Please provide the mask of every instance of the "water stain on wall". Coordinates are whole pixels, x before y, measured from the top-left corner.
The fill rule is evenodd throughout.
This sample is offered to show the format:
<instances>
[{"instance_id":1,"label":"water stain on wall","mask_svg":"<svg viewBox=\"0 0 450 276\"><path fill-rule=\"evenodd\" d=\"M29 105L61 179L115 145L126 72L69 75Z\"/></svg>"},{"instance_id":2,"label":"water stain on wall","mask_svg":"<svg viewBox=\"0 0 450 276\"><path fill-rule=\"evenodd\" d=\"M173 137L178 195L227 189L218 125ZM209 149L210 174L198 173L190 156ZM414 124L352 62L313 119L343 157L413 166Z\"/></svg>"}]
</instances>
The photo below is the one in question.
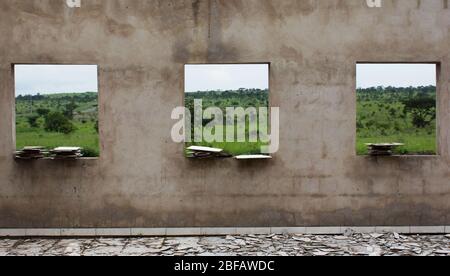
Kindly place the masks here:
<instances>
[{"instance_id":1,"label":"water stain on wall","mask_svg":"<svg viewBox=\"0 0 450 276\"><path fill-rule=\"evenodd\" d=\"M108 29L109 34L115 35L123 37L128 37L132 35L134 33L135 29L132 25L123 23L120 23L115 20L111 18L109 18L106 23L107 31Z\"/></svg>"}]
</instances>

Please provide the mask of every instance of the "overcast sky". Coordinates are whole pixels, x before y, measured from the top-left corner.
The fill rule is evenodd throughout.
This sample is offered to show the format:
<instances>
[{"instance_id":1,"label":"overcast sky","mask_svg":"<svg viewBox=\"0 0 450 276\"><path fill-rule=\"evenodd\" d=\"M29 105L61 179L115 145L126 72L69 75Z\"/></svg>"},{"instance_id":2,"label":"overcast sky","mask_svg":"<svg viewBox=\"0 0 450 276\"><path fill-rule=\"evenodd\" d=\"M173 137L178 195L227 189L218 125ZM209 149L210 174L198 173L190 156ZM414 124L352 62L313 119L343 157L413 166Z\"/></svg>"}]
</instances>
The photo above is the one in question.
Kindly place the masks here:
<instances>
[{"instance_id":1,"label":"overcast sky","mask_svg":"<svg viewBox=\"0 0 450 276\"><path fill-rule=\"evenodd\" d=\"M70 92L98 92L97 65L15 65L15 74L16 95L33 94L48 94ZM185 65L185 92L191 92L213 90L235 90L241 88L250 88L269 89L269 64L252 64L238 65ZM436 85L436 64L357 64L357 88L363 88L381 86L389 86L402 87Z\"/></svg>"},{"instance_id":2,"label":"overcast sky","mask_svg":"<svg viewBox=\"0 0 450 276\"><path fill-rule=\"evenodd\" d=\"M97 75L97 65L15 65L15 79L16 95L22 95L29 94L34 95L38 93L43 94L50 94L70 92L98 92Z\"/></svg>"},{"instance_id":3,"label":"overcast sky","mask_svg":"<svg viewBox=\"0 0 450 276\"><path fill-rule=\"evenodd\" d=\"M357 64L357 87L362 88L375 87L379 86L408 87L412 86L414 87L421 86L436 85L436 64Z\"/></svg>"},{"instance_id":4,"label":"overcast sky","mask_svg":"<svg viewBox=\"0 0 450 276\"><path fill-rule=\"evenodd\" d=\"M238 65L234 64L230 65L219 65L185 65L185 92L192 92L212 90L236 90L240 88L250 88L269 89L269 64L252 64Z\"/></svg>"}]
</instances>

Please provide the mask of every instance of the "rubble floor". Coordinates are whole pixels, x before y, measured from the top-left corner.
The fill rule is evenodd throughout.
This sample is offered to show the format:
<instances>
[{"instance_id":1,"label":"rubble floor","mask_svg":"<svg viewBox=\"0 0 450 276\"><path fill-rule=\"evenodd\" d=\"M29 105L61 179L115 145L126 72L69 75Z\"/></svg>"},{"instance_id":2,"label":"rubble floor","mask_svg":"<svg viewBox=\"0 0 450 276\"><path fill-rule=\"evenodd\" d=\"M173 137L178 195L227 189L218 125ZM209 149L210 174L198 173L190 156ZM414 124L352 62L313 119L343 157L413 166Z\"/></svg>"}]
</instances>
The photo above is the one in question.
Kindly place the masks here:
<instances>
[{"instance_id":1,"label":"rubble floor","mask_svg":"<svg viewBox=\"0 0 450 276\"><path fill-rule=\"evenodd\" d=\"M162 237L140 238L99 238L57 239L50 238L40 239L0 239L0 256L51 256L56 255L89 256L93 255L98 256L106 255L111 256L121 255L128 256L260 256L327 256L350 255L385 256L398 256L402 255L415 256L450 256L450 235L402 235L394 233L381 234L373 233L371 234L352 234L348 236L316 235L256 235L213 237Z\"/></svg>"}]
</instances>

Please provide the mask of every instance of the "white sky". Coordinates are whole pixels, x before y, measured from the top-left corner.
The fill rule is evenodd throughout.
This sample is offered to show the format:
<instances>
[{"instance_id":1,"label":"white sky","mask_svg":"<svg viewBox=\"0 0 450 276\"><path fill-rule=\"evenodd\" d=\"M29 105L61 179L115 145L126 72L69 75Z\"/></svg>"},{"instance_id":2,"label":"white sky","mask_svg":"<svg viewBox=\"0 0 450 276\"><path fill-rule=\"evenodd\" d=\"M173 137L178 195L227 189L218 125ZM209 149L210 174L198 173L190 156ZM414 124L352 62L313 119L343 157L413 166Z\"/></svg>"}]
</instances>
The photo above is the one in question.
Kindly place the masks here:
<instances>
[{"instance_id":1,"label":"white sky","mask_svg":"<svg viewBox=\"0 0 450 276\"><path fill-rule=\"evenodd\" d=\"M49 94L73 92L98 92L97 69L97 65L15 65L15 83L16 95L23 95L27 94L34 95L38 93L43 94Z\"/></svg>"},{"instance_id":2,"label":"white sky","mask_svg":"<svg viewBox=\"0 0 450 276\"><path fill-rule=\"evenodd\" d=\"M388 87L386 86L399 87L416 87L421 86L436 85L436 64L357 64L357 88L364 88L381 86Z\"/></svg>"},{"instance_id":3,"label":"white sky","mask_svg":"<svg viewBox=\"0 0 450 276\"><path fill-rule=\"evenodd\" d=\"M70 92L98 92L97 71L97 65L15 65L15 77L16 95L33 94L48 94ZM241 88L250 88L269 89L269 64L211 64L209 65L185 65L185 92L191 92L213 90L235 90ZM357 87L362 88L382 86L389 86L400 87L436 85L436 64L357 64Z\"/></svg>"},{"instance_id":4,"label":"white sky","mask_svg":"<svg viewBox=\"0 0 450 276\"><path fill-rule=\"evenodd\" d=\"M240 88L248 88L269 89L269 64L263 64L209 64L207 65L185 65L185 92L192 92L212 90L236 90Z\"/></svg>"}]
</instances>

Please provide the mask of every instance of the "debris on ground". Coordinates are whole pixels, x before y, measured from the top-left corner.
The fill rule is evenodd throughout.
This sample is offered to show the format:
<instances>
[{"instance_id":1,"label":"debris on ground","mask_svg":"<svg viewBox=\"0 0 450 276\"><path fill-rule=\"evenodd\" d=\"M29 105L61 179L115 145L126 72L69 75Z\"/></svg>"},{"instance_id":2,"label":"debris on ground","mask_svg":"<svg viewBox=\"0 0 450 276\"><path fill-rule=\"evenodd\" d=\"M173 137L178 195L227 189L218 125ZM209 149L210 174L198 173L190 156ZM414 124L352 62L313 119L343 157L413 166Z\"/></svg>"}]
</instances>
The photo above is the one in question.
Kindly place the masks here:
<instances>
[{"instance_id":1,"label":"debris on ground","mask_svg":"<svg viewBox=\"0 0 450 276\"><path fill-rule=\"evenodd\" d=\"M346 236L322 235L254 235L211 237L163 237L141 238L47 239L27 239L23 240L11 239L0 239L0 256L29 255L73 255L78 256L103 255L112 256L117 255L148 256L450 256L450 235L401 235L393 233L381 233L357 234L348 232Z\"/></svg>"}]
</instances>

